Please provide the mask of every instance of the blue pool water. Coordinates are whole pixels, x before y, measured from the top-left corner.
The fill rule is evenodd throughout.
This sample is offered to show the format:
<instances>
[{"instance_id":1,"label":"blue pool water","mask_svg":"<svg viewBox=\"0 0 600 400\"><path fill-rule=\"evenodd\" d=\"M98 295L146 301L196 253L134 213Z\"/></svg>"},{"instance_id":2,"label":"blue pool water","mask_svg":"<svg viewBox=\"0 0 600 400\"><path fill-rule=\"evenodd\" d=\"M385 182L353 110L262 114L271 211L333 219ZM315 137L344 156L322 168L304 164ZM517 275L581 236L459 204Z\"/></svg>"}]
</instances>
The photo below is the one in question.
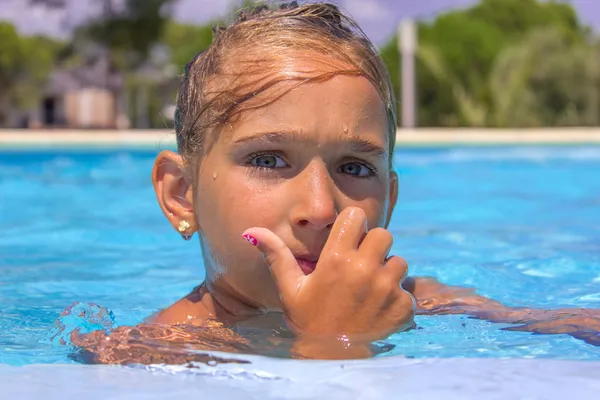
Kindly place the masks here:
<instances>
[{"instance_id":1,"label":"blue pool water","mask_svg":"<svg viewBox=\"0 0 600 400\"><path fill-rule=\"evenodd\" d=\"M47 341L59 313L76 301L97 303L111 310L118 325L135 324L158 309L168 306L184 295L204 277L198 242L184 242L168 225L157 205L149 178L155 152L133 151L41 151L33 152L0 152L0 364L20 366L29 364L72 363L68 348ZM393 252L407 258L411 275L435 276L445 283L478 288L478 292L513 306L532 306L542 308L575 307L600 308L600 147L490 147L470 148L400 149L394 156L400 179L400 197L390 228L395 238ZM539 335L501 330L506 326L459 316L417 317L419 329L393 336L386 341L396 346L389 354L413 357L540 358L579 360L600 360L600 349L565 335Z\"/></svg>"}]
</instances>

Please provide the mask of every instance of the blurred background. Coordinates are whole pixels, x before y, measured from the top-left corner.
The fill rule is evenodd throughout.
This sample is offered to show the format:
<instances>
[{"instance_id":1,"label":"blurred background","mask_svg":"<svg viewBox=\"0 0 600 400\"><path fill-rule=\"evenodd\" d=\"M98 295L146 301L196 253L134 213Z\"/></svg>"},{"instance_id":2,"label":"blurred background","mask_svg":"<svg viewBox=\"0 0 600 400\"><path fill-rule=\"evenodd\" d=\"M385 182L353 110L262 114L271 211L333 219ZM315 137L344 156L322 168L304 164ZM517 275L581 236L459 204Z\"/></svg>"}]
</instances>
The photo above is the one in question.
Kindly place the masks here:
<instances>
[{"instance_id":1,"label":"blurred background","mask_svg":"<svg viewBox=\"0 0 600 400\"><path fill-rule=\"evenodd\" d=\"M400 100L414 102L406 112L414 114L411 124L423 127L531 127L600 126L600 0L549 1L531 0L336 0L340 7L357 19L369 37L378 45L387 64ZM0 128L59 129L127 129L170 128L178 80L185 64L198 52L210 45L213 25L225 23L241 7L253 1L199 0L0 0ZM414 51L406 55L415 62L401 62L402 42L398 36L400 22L414 21Z\"/></svg>"}]
</instances>

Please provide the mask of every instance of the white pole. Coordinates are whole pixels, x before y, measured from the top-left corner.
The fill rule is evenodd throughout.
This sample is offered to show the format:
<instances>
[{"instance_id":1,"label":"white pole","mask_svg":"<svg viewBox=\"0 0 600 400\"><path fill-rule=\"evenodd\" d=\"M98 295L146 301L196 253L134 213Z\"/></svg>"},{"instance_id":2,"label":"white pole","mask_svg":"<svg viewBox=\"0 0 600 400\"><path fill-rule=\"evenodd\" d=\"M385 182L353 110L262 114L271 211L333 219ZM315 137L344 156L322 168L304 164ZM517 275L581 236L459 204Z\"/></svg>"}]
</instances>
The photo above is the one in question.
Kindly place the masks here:
<instances>
[{"instance_id":1,"label":"white pole","mask_svg":"<svg viewBox=\"0 0 600 400\"><path fill-rule=\"evenodd\" d=\"M415 55L417 47L417 31L414 21L410 20L406 20L401 22L398 28L398 47L400 52L401 60L401 109L402 127L407 128L413 128L417 126L416 113L416 86L415 63Z\"/></svg>"}]
</instances>

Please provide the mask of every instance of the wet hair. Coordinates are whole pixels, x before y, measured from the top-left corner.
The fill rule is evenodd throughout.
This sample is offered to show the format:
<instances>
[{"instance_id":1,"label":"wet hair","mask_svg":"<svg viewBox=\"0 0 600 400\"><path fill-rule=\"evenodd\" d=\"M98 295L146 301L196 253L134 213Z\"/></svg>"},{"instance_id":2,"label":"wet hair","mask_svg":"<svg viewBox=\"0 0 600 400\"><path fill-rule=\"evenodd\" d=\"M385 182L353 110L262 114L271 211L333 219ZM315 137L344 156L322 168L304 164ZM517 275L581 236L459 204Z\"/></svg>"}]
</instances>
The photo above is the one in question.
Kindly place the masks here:
<instances>
[{"instance_id":1,"label":"wet hair","mask_svg":"<svg viewBox=\"0 0 600 400\"><path fill-rule=\"evenodd\" d=\"M299 5L294 2L272 7L264 5L247 8L239 12L234 22L227 27L214 27L213 42L208 49L200 53L186 65L178 96L174 121L177 138L178 150L188 164L196 162L202 154L209 151L221 128L234 122L236 117L245 111L262 107L276 100L294 87L310 82L323 82L339 75L360 76L368 79L378 91L387 112L390 154L394 146L397 122L394 92L386 69L375 47L352 19L342 14L336 5L324 3ZM299 70L293 62L304 57L311 60L316 67L311 70ZM284 82L292 82L294 85L277 85ZM256 96L267 91L267 96Z\"/></svg>"}]
</instances>

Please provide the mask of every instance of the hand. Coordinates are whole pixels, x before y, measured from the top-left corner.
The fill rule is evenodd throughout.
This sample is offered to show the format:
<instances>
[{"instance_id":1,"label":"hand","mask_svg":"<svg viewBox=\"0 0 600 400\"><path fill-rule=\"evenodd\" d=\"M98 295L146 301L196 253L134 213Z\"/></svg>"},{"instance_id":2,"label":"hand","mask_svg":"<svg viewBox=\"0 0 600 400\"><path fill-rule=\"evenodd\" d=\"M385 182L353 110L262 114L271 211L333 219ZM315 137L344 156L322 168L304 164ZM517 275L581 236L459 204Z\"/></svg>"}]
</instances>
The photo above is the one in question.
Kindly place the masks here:
<instances>
[{"instance_id":1,"label":"hand","mask_svg":"<svg viewBox=\"0 0 600 400\"><path fill-rule=\"evenodd\" d=\"M398 256L386 258L393 241L392 234L380 227L366 233L366 215L361 208L347 208L338 216L313 272L307 276L302 272L293 253L277 235L265 228L250 228L243 234L263 253L279 291L283 310L291 329L305 338L310 336L323 337L345 336L363 341L371 341L381 339L396 331L412 327L415 308L414 298L400 286L407 272L406 262Z\"/></svg>"}]
</instances>

